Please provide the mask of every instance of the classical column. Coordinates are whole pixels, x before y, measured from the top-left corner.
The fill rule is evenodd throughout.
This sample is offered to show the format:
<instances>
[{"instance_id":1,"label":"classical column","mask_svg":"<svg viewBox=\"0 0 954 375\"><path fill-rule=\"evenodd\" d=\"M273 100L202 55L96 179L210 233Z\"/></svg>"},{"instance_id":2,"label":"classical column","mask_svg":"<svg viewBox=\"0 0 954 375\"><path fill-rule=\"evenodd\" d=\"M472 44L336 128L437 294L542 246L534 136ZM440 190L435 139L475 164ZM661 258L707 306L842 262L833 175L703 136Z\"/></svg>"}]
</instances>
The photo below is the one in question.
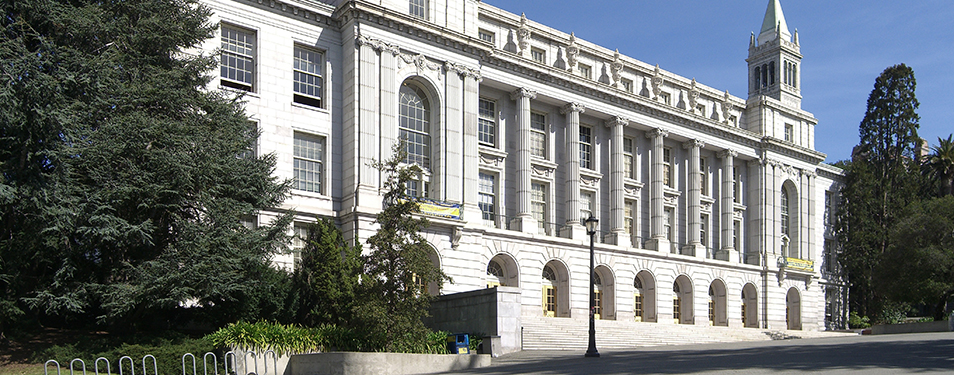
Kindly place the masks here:
<instances>
[{"instance_id":1,"label":"classical column","mask_svg":"<svg viewBox=\"0 0 954 375\"><path fill-rule=\"evenodd\" d=\"M734 221L733 217L734 211L734 159L737 155L736 151L726 149L719 153L719 157L723 159L722 168L722 182L720 208L721 214L721 239L722 245L717 258L723 260L738 259L737 249L734 248L733 238L734 230Z\"/></svg>"},{"instance_id":2,"label":"classical column","mask_svg":"<svg viewBox=\"0 0 954 375\"><path fill-rule=\"evenodd\" d=\"M614 239L613 243L619 246L628 247L632 245L630 235L626 235L625 221L624 217L625 209L625 200L624 196L625 190L624 181L626 174L624 167L624 156L623 152L624 132L624 128L629 121L619 116L617 116L605 122L605 125L611 129L611 138L610 143L611 147L610 178L610 196L611 218L610 229L611 227L611 235Z\"/></svg>"},{"instance_id":3,"label":"classical column","mask_svg":"<svg viewBox=\"0 0 954 375\"><path fill-rule=\"evenodd\" d=\"M689 150L688 195L688 237L688 244L684 249L683 254L693 254L697 257L702 258L706 258L706 248L701 242L701 236L700 232L701 226L701 194L702 172L700 169L700 149L706 146L702 140L691 140L683 144L683 148Z\"/></svg>"},{"instance_id":4,"label":"classical column","mask_svg":"<svg viewBox=\"0 0 954 375\"><path fill-rule=\"evenodd\" d=\"M646 246L647 248L659 251L669 251L670 247L670 243L666 235L665 227L664 186L663 180L664 166L663 154L664 150L664 138L669 135L667 130L657 128L646 133L646 137L651 139L652 145L652 168L650 190L651 197L650 201L651 205L651 237Z\"/></svg>"},{"instance_id":5,"label":"classical column","mask_svg":"<svg viewBox=\"0 0 954 375\"><path fill-rule=\"evenodd\" d=\"M463 106L463 77L452 70L450 63L445 63L445 75L444 126L433 138L433 146L438 156L432 163L431 183L434 194L432 198L454 203L460 203L462 198L461 183L462 158Z\"/></svg>"},{"instance_id":6,"label":"classical column","mask_svg":"<svg viewBox=\"0 0 954 375\"><path fill-rule=\"evenodd\" d=\"M464 74L464 95L463 112L464 116L463 135L463 199L464 203L463 212L465 220L472 220L478 222L482 219L478 204L479 197L478 190L479 161L478 134L478 121L479 83L481 79L480 73L474 70L474 74Z\"/></svg>"},{"instance_id":7,"label":"classical column","mask_svg":"<svg viewBox=\"0 0 954 375\"><path fill-rule=\"evenodd\" d=\"M745 248L745 253L742 254L742 262L748 264L757 265L761 265L763 260L759 257L765 247L764 231L765 217L766 213L765 208L765 178L766 168L759 159L754 159L747 162L748 175L750 176L748 183L747 210L746 236L750 245Z\"/></svg>"},{"instance_id":8,"label":"classical column","mask_svg":"<svg viewBox=\"0 0 954 375\"><path fill-rule=\"evenodd\" d=\"M531 207L531 148L530 100L536 98L536 92L525 88L520 88L511 93L511 99L516 101L517 107L516 115L517 129L517 150L516 154L517 172L516 188L517 192L517 219L520 230L526 233L537 233L537 222L532 218Z\"/></svg>"},{"instance_id":9,"label":"classical column","mask_svg":"<svg viewBox=\"0 0 954 375\"><path fill-rule=\"evenodd\" d=\"M577 103L570 103L563 106L560 113L566 116L566 177L567 200L566 198L567 219L566 223L571 233L570 238L582 238L586 236L585 229L582 224L580 209L580 187L581 183L580 174L580 124L579 115L585 111L584 105Z\"/></svg>"}]
</instances>

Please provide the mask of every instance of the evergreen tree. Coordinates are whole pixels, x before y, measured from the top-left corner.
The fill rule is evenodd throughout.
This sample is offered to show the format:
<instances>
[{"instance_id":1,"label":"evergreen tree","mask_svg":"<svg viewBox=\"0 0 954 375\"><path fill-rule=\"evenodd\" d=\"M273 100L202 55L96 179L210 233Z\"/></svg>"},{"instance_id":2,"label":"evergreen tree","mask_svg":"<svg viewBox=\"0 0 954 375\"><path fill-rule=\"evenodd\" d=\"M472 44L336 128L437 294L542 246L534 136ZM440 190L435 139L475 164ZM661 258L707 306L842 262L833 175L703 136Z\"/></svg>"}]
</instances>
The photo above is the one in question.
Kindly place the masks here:
<instances>
[{"instance_id":1,"label":"evergreen tree","mask_svg":"<svg viewBox=\"0 0 954 375\"><path fill-rule=\"evenodd\" d=\"M34 0L2 2L0 49L0 173L0 300L0 319L8 319L28 309L50 324L99 322L107 327L160 327L187 304L225 321L240 314L225 309L248 305L236 303L261 286L261 269L272 254L283 249L288 215L270 224L247 229L239 220L283 202L288 186L273 177L275 157L252 154L259 133L251 129L239 100L206 89L217 63L215 56L192 55L201 42L214 35L217 26L207 23L211 12L196 0L158 0L152 1Z\"/></svg>"},{"instance_id":2,"label":"evergreen tree","mask_svg":"<svg viewBox=\"0 0 954 375\"><path fill-rule=\"evenodd\" d=\"M933 309L935 321L945 319L945 305L954 294L954 195L915 202L908 207L903 218L891 230L891 245L886 253L877 277L882 280L890 280L885 286L886 295L890 300L903 303L927 305Z\"/></svg>"},{"instance_id":3,"label":"evergreen tree","mask_svg":"<svg viewBox=\"0 0 954 375\"><path fill-rule=\"evenodd\" d=\"M919 117L916 113L918 102L915 96L916 83L912 69L902 64L887 68L877 79L868 100L866 113L860 125L860 142L854 151L852 160L846 167L846 185L843 191L844 201L839 215L838 234L843 251L840 261L850 283L852 310L877 318L884 302L875 275L890 244L889 230L900 218L906 206L917 199L922 185L915 152L919 139L917 135Z\"/></svg>"},{"instance_id":4,"label":"evergreen tree","mask_svg":"<svg viewBox=\"0 0 954 375\"><path fill-rule=\"evenodd\" d=\"M311 327L328 324L346 327L353 323L352 312L360 301L356 293L359 277L362 270L361 247L347 245L339 229L328 219L320 219L309 227L307 239L293 277L297 300L297 311L296 322Z\"/></svg>"},{"instance_id":5,"label":"evergreen tree","mask_svg":"<svg viewBox=\"0 0 954 375\"><path fill-rule=\"evenodd\" d=\"M394 352L407 352L412 348L401 346L424 342L429 331L423 324L422 319L427 316L431 298L427 286L432 283L439 285L450 279L431 261L429 254L434 251L420 233L429 224L426 219L413 217L420 210L416 199L405 194L407 185L421 174L420 167L415 164L404 164L406 152L399 142L393 149L394 156L389 160L374 165L384 173L384 209L375 217L380 229L367 240L370 250L364 257L364 275L362 279L362 304L358 311L372 335L372 346Z\"/></svg>"}]
</instances>

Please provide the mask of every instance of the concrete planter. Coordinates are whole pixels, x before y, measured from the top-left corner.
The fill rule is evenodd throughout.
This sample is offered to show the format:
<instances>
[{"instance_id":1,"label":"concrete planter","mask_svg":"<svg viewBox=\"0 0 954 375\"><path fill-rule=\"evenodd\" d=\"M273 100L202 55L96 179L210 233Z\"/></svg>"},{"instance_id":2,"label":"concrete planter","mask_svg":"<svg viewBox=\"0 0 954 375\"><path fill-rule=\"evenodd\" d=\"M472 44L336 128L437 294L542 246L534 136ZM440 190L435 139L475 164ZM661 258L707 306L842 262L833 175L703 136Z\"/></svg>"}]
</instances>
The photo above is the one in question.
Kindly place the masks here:
<instances>
[{"instance_id":1,"label":"concrete planter","mask_svg":"<svg viewBox=\"0 0 954 375\"><path fill-rule=\"evenodd\" d=\"M935 321L933 322L905 323L905 324L878 325L872 326L870 329L872 334L889 334L912 333L939 332L947 332L953 330L947 321Z\"/></svg>"},{"instance_id":2,"label":"concrete planter","mask_svg":"<svg viewBox=\"0 0 954 375\"><path fill-rule=\"evenodd\" d=\"M291 356L285 375L303 375L386 374L392 375L433 373L464 370L489 366L491 362L491 355L445 355L421 354L387 353L331 352L327 353L301 354Z\"/></svg>"}]
</instances>

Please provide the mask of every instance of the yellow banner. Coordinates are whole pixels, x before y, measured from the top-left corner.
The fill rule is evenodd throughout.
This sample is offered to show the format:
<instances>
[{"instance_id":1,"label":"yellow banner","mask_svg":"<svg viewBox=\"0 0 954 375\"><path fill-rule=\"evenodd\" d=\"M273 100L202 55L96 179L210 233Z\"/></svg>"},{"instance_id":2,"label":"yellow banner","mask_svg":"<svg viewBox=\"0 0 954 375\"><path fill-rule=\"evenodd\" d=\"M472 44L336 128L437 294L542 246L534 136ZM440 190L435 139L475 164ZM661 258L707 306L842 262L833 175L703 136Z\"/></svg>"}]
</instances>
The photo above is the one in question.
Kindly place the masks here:
<instances>
[{"instance_id":1,"label":"yellow banner","mask_svg":"<svg viewBox=\"0 0 954 375\"><path fill-rule=\"evenodd\" d=\"M814 262L809 260L805 260L796 258L785 258L786 266L787 268L795 270L810 271L814 271Z\"/></svg>"},{"instance_id":2,"label":"yellow banner","mask_svg":"<svg viewBox=\"0 0 954 375\"><path fill-rule=\"evenodd\" d=\"M423 198L418 198L417 200L421 214L438 217L450 218L460 220L461 218L461 204L451 204L445 203Z\"/></svg>"}]
</instances>

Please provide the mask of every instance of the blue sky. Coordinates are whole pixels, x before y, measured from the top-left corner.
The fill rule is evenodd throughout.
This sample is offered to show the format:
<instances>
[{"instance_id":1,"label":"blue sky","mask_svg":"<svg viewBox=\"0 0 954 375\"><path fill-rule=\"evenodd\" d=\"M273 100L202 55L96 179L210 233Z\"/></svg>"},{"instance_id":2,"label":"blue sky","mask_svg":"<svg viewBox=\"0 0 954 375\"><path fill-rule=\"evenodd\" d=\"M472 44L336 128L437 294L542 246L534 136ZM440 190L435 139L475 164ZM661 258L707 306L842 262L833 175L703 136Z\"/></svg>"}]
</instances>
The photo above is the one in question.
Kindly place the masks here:
<instances>
[{"instance_id":1,"label":"blue sky","mask_svg":"<svg viewBox=\"0 0 954 375\"><path fill-rule=\"evenodd\" d=\"M920 136L936 146L938 136L948 137L954 130L954 0L920 0L914 1L862 0L780 0L791 33L797 28L803 57L801 69L803 109L814 114L817 120L815 149L828 154L828 162L847 159L853 146L858 144L858 126L865 112L867 99L877 76L888 66L903 63L913 68L918 84L916 94L920 102ZM584 2L563 0L482 0L489 4L517 14L525 13L529 19L565 32L575 32L577 37L611 49L682 76L696 79L701 83L743 98L747 95L746 58L750 32L759 32L769 0L670 0L666 1L602 0Z\"/></svg>"}]
</instances>

